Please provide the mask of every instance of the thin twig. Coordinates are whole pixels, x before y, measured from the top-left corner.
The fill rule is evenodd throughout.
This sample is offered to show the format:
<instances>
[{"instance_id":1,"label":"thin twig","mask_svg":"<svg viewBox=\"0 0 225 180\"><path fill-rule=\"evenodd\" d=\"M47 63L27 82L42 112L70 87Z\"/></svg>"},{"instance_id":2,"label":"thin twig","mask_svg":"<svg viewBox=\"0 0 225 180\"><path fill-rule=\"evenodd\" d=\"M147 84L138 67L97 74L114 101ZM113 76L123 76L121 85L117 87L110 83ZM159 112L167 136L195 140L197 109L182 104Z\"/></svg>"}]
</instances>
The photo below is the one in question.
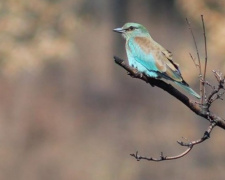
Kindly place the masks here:
<instances>
[{"instance_id":1,"label":"thin twig","mask_svg":"<svg viewBox=\"0 0 225 180\"><path fill-rule=\"evenodd\" d=\"M191 24L190 23L186 17L186 20L187 24L192 36L196 51L197 55L198 63L199 72L200 84L200 92L201 100L201 104L203 104L203 98L204 100L203 95L204 97L203 93L204 95L203 90L203 85L201 81L202 77L201 63L200 58L200 57L196 41L194 34L192 30ZM193 57L192 58L193 60Z\"/></svg>"},{"instance_id":2,"label":"thin twig","mask_svg":"<svg viewBox=\"0 0 225 180\"><path fill-rule=\"evenodd\" d=\"M150 161L155 161L157 162L167 160L172 160L180 158L186 155L191 151L194 146L203 142L209 138L212 131L215 126L222 127L220 128L225 129L225 119L222 118L216 115L209 110L210 107L213 102L218 99L222 99L222 96L225 92L225 86L224 88L225 80L225 76L221 72L217 71L213 71L214 74L218 82L218 87L213 86L208 82L206 80L207 58L208 58L207 53L206 36L203 15L202 16L203 32L204 36L205 48L205 59L204 74L202 78L201 63L196 41L190 25L187 19L186 19L193 38L198 58L198 65L195 60L190 53L190 55L196 67L200 68L199 69L200 84L201 102L196 102L191 100L172 86L159 79L152 78L145 75L145 73L140 73L135 69L129 66L121 59L117 57L114 57L115 62L122 67L128 71L128 75L132 77L141 79L147 83L151 84L151 86L156 86L164 90L180 101L198 115L206 119L210 122L210 125L203 135L203 137L197 140L187 143L180 141L176 141L182 146L188 147L185 151L178 155L172 156L164 156L162 152L159 158L147 157L138 155L138 151L134 154L129 154L139 161L142 159ZM208 98L206 98L205 91L205 85L211 86L212 91ZM221 89L224 92L220 92ZM205 102L204 100L205 97Z\"/></svg>"},{"instance_id":3,"label":"thin twig","mask_svg":"<svg viewBox=\"0 0 225 180\"><path fill-rule=\"evenodd\" d=\"M211 112L209 112L207 106L205 107L207 108L203 108L203 106L195 101L194 101L190 99L171 85L159 79L152 78L148 77L144 74L137 72L137 70L131 67L127 64L126 64L124 60L115 56L114 57L115 63L117 64L129 72L128 75L129 75L133 78L141 79L152 86L156 86L165 91L177 99L195 113L200 116L204 118L209 121L212 119L217 123L217 126L222 127L220 128L225 129L225 120L222 118L216 115Z\"/></svg>"},{"instance_id":4,"label":"thin twig","mask_svg":"<svg viewBox=\"0 0 225 180\"><path fill-rule=\"evenodd\" d=\"M211 85L209 81L205 81L205 85L208 85L213 91L215 88L215 86Z\"/></svg>"},{"instance_id":5,"label":"thin twig","mask_svg":"<svg viewBox=\"0 0 225 180\"><path fill-rule=\"evenodd\" d=\"M194 43L197 55L198 62L199 66L199 70L200 76L202 74L201 71L201 66L200 57L197 45L194 34L192 30L191 24L190 23L186 17L186 21L188 25L188 27L191 33Z\"/></svg>"},{"instance_id":6,"label":"thin twig","mask_svg":"<svg viewBox=\"0 0 225 180\"><path fill-rule=\"evenodd\" d=\"M174 156L169 156L171 157L167 156L164 156L162 152L161 153L159 158L149 157L144 156L140 156L138 153L138 151L134 154L129 154L132 156L138 161L143 160L141 159L145 160L150 161L160 162L158 161L173 160L178 159L184 156L190 152L193 147L192 145L191 147L190 147L182 153L178 155Z\"/></svg>"},{"instance_id":7,"label":"thin twig","mask_svg":"<svg viewBox=\"0 0 225 180\"><path fill-rule=\"evenodd\" d=\"M206 75L207 63L208 57L207 52L207 48L206 33L204 21L204 17L202 14L201 16L202 23L203 29L204 43L205 47L204 45L205 49L205 61L204 66L203 79L202 83L203 87L203 94L205 97L206 90L205 92L205 88L204 84L205 86Z\"/></svg>"},{"instance_id":8,"label":"thin twig","mask_svg":"<svg viewBox=\"0 0 225 180\"><path fill-rule=\"evenodd\" d=\"M126 64L123 60L117 57L114 57L116 63L128 71L130 73L128 73L131 77L140 79L146 82L147 83L151 84L151 86L156 86L164 90L176 98L188 107L194 112L198 115L208 120L211 124L208 129L200 140L192 141L191 143L187 143L181 142L179 144L184 146L188 146L188 149L186 150L182 153L178 155L170 157L164 156L162 152L160 158L156 158L141 156L139 156L137 151L135 154L131 154L131 156L135 157L137 161L143 159L151 161L156 161L171 160L180 158L184 156L190 152L194 146L194 145L199 144L207 139L208 139L213 127L217 126L223 128L221 129L225 129L225 119L222 118L216 115L209 111L209 106L206 106L204 109L201 103L200 105L194 101L191 100L169 84L168 84L161 80L147 77L145 74L140 73L135 69ZM220 73L215 73L216 78L222 83L224 84L225 80L224 81L224 76ZM223 88L224 90L224 86L220 86Z\"/></svg>"},{"instance_id":9,"label":"thin twig","mask_svg":"<svg viewBox=\"0 0 225 180\"><path fill-rule=\"evenodd\" d=\"M193 57L191 53L189 53L190 56L192 60L196 67L197 68L199 68L199 64L197 64L194 57Z\"/></svg>"},{"instance_id":10,"label":"thin twig","mask_svg":"<svg viewBox=\"0 0 225 180\"><path fill-rule=\"evenodd\" d=\"M215 100L219 99L223 100L222 97L224 94L225 93L224 88L225 81L224 76L220 71L217 71L213 70L214 75L217 81L218 81L218 85L216 88L215 86L213 90L210 94L207 99L207 103L208 109L211 105ZM223 92L221 92L219 91L223 90Z\"/></svg>"},{"instance_id":11,"label":"thin twig","mask_svg":"<svg viewBox=\"0 0 225 180\"><path fill-rule=\"evenodd\" d=\"M216 123L215 122L211 122L209 126L202 137L200 139L189 142L190 143L185 143L181 141L177 141L179 145L189 147L185 151L178 155L172 156L164 156L162 151L160 157L158 158L151 157L141 156L138 154L138 150L135 154L129 154L132 156L138 161L142 160L155 161L157 162L162 161L169 160L173 160L181 158L189 153L195 145L199 144L210 138L210 135L213 129L216 125Z\"/></svg>"}]
</instances>

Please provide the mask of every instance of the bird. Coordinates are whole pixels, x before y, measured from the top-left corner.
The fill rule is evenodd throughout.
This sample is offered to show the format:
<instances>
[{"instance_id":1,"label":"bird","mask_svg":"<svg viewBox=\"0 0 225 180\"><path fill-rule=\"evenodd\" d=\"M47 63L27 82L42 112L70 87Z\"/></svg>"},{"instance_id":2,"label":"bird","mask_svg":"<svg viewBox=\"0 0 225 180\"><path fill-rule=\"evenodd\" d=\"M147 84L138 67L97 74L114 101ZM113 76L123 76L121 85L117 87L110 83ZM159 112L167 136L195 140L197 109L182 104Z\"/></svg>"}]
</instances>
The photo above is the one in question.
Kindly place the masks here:
<instances>
[{"instance_id":1,"label":"bird","mask_svg":"<svg viewBox=\"0 0 225 180\"><path fill-rule=\"evenodd\" d=\"M200 100L199 94L194 91L182 77L181 72L177 63L173 61L172 57L172 53L155 41L153 39L147 29L142 25L137 23L129 22L130 23L125 23L122 27L113 29L114 32L121 33L126 40L125 47L129 65L130 66L136 69L140 72L151 78L167 80L171 81L175 83L187 92Z\"/></svg>"}]
</instances>

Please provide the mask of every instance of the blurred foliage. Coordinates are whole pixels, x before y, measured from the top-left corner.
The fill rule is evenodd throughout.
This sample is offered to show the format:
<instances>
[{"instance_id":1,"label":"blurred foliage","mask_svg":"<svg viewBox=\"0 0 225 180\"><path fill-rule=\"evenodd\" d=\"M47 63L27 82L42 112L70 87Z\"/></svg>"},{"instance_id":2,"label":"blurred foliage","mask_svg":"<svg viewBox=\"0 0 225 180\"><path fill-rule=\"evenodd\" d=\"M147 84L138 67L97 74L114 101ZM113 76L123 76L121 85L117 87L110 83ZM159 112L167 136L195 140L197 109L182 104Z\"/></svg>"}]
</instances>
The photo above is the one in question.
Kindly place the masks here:
<instances>
[{"instance_id":1,"label":"blurred foliage","mask_svg":"<svg viewBox=\"0 0 225 180\"><path fill-rule=\"evenodd\" d=\"M225 35L225 29L223 28L225 25L225 21L224 17L225 11L225 1L221 0L216 1L212 0L201 0L197 1L191 0L190 1L180 0L181 1L177 1L178 6L186 13L191 21L194 21L200 25L201 25L200 13L201 14L203 14L205 18L205 21L207 29L206 29L208 49L210 56L210 60L214 62L209 65L213 64L214 68L216 68L220 67L221 71L225 69L224 57L223 52L224 52L225 42L222 37L224 37Z\"/></svg>"},{"instance_id":2,"label":"blurred foliage","mask_svg":"<svg viewBox=\"0 0 225 180\"><path fill-rule=\"evenodd\" d=\"M76 53L74 38L77 31L80 25L78 17L77 19L74 12L75 6L75 1L66 0L68 1L48 1L42 0L38 1L34 0L29 1L25 0L16 1L12 0L1 2L0 10L1 11L0 18L0 30L1 28L0 41L1 67L4 73L11 75L23 71L32 71L42 67L45 61L56 61L68 58L74 57Z\"/></svg>"},{"instance_id":3,"label":"blurred foliage","mask_svg":"<svg viewBox=\"0 0 225 180\"><path fill-rule=\"evenodd\" d=\"M126 21L134 21L144 24L150 31L152 37L166 48L173 52L175 61L179 63L185 79L189 82L194 89L198 89L197 72L188 54L190 52L195 54L193 43L184 18L188 17L193 24L202 57L204 56L200 15L204 13L207 30L209 53L209 67L208 76L211 81L210 69L219 69L224 70L223 49L224 20L223 16L225 7L223 1L204 1L164 0L160 1L152 0L131 1L79 0L4 0L0 2L0 87L0 138L1 142L0 151L0 179L56 180L61 179L130 179L203 179L207 180L216 179L222 179L224 175L225 156L223 150L224 138L221 130L213 132L211 139L194 150L189 156L177 161L161 163L138 163L128 155L137 150L142 154L157 156L162 151L169 155L173 155L184 150L175 143L182 136L192 139L202 136L207 124L163 91L126 76L125 71L113 63L113 55L119 55L126 60L124 42L120 36L112 32L113 28L122 26ZM213 110L224 117L224 102L215 104Z\"/></svg>"}]
</instances>

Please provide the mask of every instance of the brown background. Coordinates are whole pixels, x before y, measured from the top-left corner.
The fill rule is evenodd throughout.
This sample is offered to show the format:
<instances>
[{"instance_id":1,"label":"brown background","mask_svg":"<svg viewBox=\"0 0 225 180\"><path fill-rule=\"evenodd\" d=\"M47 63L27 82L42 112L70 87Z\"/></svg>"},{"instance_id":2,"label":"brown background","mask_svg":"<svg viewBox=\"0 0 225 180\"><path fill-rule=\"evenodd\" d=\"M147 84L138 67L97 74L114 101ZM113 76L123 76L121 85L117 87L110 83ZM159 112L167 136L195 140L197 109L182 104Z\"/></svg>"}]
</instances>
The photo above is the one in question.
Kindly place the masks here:
<instances>
[{"instance_id":1,"label":"brown background","mask_svg":"<svg viewBox=\"0 0 225 180\"><path fill-rule=\"evenodd\" d=\"M185 150L175 142L183 137L193 140L202 136L208 122L198 117L183 105L163 91L157 88L153 88L141 81L128 77L125 71L114 63L113 54L126 59L123 39L117 34L112 32L113 28L120 27L126 22L138 22L144 24L150 31L152 37L166 48L173 52L175 61L179 63L185 79L198 92L198 73L189 56L189 52L196 56L193 42L185 22L187 16L192 23L202 58L204 60L204 46L202 35L200 15L204 14L207 32L209 63L207 75L209 81L215 82L211 70L218 69L225 72L224 54L225 44L224 38L225 34L225 5L224 1L204 0L177 0L171 1L143 0L137 1L97 0L4 0L0 2L0 142L0 179L16 180L71 180L127 180L146 179L169 180L180 179L185 180L190 179L219 180L225 178L225 136L224 131L218 128L212 133L212 138L197 147L187 156L178 160L158 163L142 161L138 162L128 155L138 150L141 154L156 156L162 151L167 155L174 155ZM225 117L224 102L218 102L211 108L222 117Z\"/></svg>"}]
</instances>

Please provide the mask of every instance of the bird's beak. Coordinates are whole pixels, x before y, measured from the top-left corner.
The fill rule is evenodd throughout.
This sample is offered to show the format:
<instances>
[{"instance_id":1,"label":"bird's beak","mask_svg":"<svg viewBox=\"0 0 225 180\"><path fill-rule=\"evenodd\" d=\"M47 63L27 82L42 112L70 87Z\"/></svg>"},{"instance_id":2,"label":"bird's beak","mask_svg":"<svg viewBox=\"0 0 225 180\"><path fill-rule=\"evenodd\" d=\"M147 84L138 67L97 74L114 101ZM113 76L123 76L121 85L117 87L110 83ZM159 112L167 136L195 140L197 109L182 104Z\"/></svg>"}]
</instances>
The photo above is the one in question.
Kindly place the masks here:
<instances>
[{"instance_id":1,"label":"bird's beak","mask_svg":"<svg viewBox=\"0 0 225 180\"><path fill-rule=\"evenodd\" d=\"M120 33L122 33L126 31L122 28L116 28L112 30L115 32Z\"/></svg>"}]
</instances>

